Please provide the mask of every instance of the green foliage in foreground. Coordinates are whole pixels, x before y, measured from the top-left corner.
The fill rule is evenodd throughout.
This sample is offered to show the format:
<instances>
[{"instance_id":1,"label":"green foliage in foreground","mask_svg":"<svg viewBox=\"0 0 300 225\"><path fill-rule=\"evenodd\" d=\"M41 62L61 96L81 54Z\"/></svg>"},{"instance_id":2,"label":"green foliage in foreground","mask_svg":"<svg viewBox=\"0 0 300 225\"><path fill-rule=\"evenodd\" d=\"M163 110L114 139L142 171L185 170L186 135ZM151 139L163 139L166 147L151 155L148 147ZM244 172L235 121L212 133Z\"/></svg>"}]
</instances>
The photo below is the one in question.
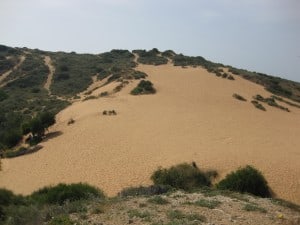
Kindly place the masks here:
<instances>
[{"instance_id":1,"label":"green foliage in foreground","mask_svg":"<svg viewBox=\"0 0 300 225\"><path fill-rule=\"evenodd\" d=\"M5 189L0 189L0 224L10 224L14 225L25 224L43 224L47 221L47 224L73 224L73 221L69 217L69 213L85 211L83 204L86 200L104 199L105 197L102 191L90 185L81 183L76 184L59 184L56 186L43 188L26 197L12 194L14 193Z\"/></svg>"},{"instance_id":2,"label":"green foliage in foreground","mask_svg":"<svg viewBox=\"0 0 300 225\"><path fill-rule=\"evenodd\" d=\"M44 204L62 204L66 201L75 201L92 198L93 197L104 198L104 193L100 190L87 184L79 183L77 184L58 184L57 186L51 187L46 187L39 190L35 192L31 195L31 199L32 199L36 202Z\"/></svg>"},{"instance_id":3,"label":"green foliage in foreground","mask_svg":"<svg viewBox=\"0 0 300 225\"><path fill-rule=\"evenodd\" d=\"M249 193L257 196L266 197L271 197L271 194L270 189L266 180L260 171L259 171L253 167L248 165L247 167L241 168L236 171L229 174L222 180L217 184L217 188L225 190L229 190L238 192L243 193Z\"/></svg>"},{"instance_id":4,"label":"green foliage in foreground","mask_svg":"<svg viewBox=\"0 0 300 225\"><path fill-rule=\"evenodd\" d=\"M209 179L204 172L203 172L198 168L192 165L184 163L185 164L180 164L176 166L173 166L167 169L160 168L154 172L151 178L154 183L154 184L161 185L168 185L174 188L178 189L182 189L188 191L199 188L205 186L210 186L211 184L210 180Z\"/></svg>"}]
</instances>

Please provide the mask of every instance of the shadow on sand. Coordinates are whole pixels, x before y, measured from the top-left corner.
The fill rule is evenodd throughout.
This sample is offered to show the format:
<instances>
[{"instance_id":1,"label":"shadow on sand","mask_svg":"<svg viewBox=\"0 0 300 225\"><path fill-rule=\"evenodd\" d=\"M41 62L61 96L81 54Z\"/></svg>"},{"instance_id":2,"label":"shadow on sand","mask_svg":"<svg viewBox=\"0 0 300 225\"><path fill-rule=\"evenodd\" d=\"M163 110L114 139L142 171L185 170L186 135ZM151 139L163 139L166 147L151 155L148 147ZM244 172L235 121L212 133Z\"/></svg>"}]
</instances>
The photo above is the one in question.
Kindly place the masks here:
<instances>
[{"instance_id":1,"label":"shadow on sand","mask_svg":"<svg viewBox=\"0 0 300 225\"><path fill-rule=\"evenodd\" d=\"M33 145L35 146L25 147L20 147L19 149L15 150L10 150L4 153L0 154L0 157L7 158L12 158L17 157L34 153L42 149L44 147L41 145ZM43 138L41 143L52 139L57 137L63 134L61 131L54 131L56 132L51 132L45 135Z\"/></svg>"},{"instance_id":2,"label":"shadow on sand","mask_svg":"<svg viewBox=\"0 0 300 225\"><path fill-rule=\"evenodd\" d=\"M51 132L46 134L42 141L43 142L45 142L52 139L57 137L63 134L63 132L59 131L54 131L56 132Z\"/></svg>"}]
</instances>

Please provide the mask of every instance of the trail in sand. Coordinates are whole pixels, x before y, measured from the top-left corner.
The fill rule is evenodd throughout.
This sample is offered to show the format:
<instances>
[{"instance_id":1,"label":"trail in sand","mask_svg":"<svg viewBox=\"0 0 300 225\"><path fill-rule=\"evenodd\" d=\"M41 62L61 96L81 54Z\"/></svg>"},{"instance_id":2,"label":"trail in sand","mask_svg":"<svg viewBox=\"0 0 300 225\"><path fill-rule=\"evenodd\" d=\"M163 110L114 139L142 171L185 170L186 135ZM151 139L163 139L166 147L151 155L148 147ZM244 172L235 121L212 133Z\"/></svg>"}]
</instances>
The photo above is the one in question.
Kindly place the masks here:
<instances>
[{"instance_id":1,"label":"trail in sand","mask_svg":"<svg viewBox=\"0 0 300 225\"><path fill-rule=\"evenodd\" d=\"M159 166L165 167L179 163L195 161L200 168L218 170L222 179L225 174L249 163L262 171L275 193L280 197L300 203L300 138L300 109L290 107L290 113L265 105L267 112L259 111L250 103L252 96L259 94L265 97L270 96L262 87L236 76L235 82L219 78L200 68L181 68L169 65L153 66L140 65L137 69L146 73L157 90L156 95L138 96L130 96L130 91L138 81L134 81L110 98L104 98L74 103L57 115L57 123L50 131L61 131L62 135L42 143L43 149L33 154L11 159L2 160L2 170L0 174L0 185L18 193L27 194L43 186L56 184L60 182L87 182L101 188L110 195L114 195L124 187L150 184L151 173ZM117 116L102 116L102 110L116 110ZM95 90L99 92L112 90L116 82ZM247 102L238 101L231 96L235 92L246 98ZM67 123L71 117L76 122L68 127Z\"/></svg>"},{"instance_id":2,"label":"trail in sand","mask_svg":"<svg viewBox=\"0 0 300 225\"><path fill-rule=\"evenodd\" d=\"M3 82L9 75L21 65L24 61L26 57L23 54L20 58L20 60L18 64L13 67L13 69L9 70L0 76L0 87L2 87L6 85L6 84L10 82L11 81L5 82Z\"/></svg>"}]
</instances>

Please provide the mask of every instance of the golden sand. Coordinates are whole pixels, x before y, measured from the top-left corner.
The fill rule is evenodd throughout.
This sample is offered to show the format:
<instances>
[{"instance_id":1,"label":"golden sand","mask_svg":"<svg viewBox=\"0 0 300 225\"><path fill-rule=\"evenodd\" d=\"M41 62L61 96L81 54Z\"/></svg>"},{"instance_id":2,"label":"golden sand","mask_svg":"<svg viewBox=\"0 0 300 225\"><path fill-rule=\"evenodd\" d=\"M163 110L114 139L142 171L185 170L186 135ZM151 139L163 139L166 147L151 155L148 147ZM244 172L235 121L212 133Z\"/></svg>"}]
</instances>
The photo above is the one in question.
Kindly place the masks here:
<instances>
[{"instance_id":1,"label":"golden sand","mask_svg":"<svg viewBox=\"0 0 300 225\"><path fill-rule=\"evenodd\" d=\"M265 112L256 109L250 102L253 95L260 94L265 97L272 95L259 86L235 76L235 81L219 78L200 68L182 68L169 65L155 66L140 65L137 69L146 72L157 90L156 95L132 96L128 94L138 81L133 81L120 92L110 97L74 103L57 115L57 122L50 131L61 131L61 135L41 143L43 148L36 153L12 159L2 160L3 171L0 172L0 186L13 190L17 193L28 194L37 189L46 185L52 185L62 182L86 182L99 187L111 196L125 187L150 184L151 173L159 166L165 167L179 163L195 161L200 168L218 170L222 178L227 173L247 164L251 164L263 172L274 192L280 197L300 203L300 110L292 107L290 113L267 106ZM116 110L117 116L102 116L102 110ZM249 100L246 102L238 101L231 96L236 92ZM68 127L67 122L72 117L76 122ZM105 86L95 91L108 91L109 86ZM117 84L110 84L112 89Z\"/></svg>"}]
</instances>

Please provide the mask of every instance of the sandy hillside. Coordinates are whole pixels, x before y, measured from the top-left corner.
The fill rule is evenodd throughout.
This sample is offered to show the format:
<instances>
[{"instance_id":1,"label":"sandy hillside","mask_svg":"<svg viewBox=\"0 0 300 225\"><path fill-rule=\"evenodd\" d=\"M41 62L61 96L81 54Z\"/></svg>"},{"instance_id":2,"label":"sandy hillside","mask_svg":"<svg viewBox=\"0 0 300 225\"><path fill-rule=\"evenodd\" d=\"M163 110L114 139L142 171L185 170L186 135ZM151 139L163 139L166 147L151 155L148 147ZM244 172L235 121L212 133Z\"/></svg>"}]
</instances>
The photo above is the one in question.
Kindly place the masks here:
<instances>
[{"instance_id":1,"label":"sandy hillside","mask_svg":"<svg viewBox=\"0 0 300 225\"><path fill-rule=\"evenodd\" d=\"M114 195L124 187L150 184L150 174L159 166L168 166L183 162L195 161L201 168L207 168L217 169L222 177L230 171L247 164L253 165L263 172L274 192L280 197L300 203L300 141L299 137L300 129L300 110L290 106L291 113L267 106L267 113L256 109L250 102L253 95L260 94L266 97L271 96L262 87L237 77L235 81L219 78L200 68L183 68L166 65L156 67L143 65L136 68L147 73L157 90L157 94L145 96L132 96L128 93L137 83L132 83L113 96L75 103L57 115L57 123L51 130L63 133L42 143L43 149L36 153L12 159L2 160L3 170L0 174L0 185L18 193L27 194L43 186L60 182L87 182L101 188L110 195ZM237 93L247 98L249 102L241 102L232 97L232 93ZM117 116L105 116L100 112L113 109L117 112ZM71 117L76 122L68 127L67 123ZM109 91L106 86L96 90L99 94L102 90Z\"/></svg>"}]
</instances>

